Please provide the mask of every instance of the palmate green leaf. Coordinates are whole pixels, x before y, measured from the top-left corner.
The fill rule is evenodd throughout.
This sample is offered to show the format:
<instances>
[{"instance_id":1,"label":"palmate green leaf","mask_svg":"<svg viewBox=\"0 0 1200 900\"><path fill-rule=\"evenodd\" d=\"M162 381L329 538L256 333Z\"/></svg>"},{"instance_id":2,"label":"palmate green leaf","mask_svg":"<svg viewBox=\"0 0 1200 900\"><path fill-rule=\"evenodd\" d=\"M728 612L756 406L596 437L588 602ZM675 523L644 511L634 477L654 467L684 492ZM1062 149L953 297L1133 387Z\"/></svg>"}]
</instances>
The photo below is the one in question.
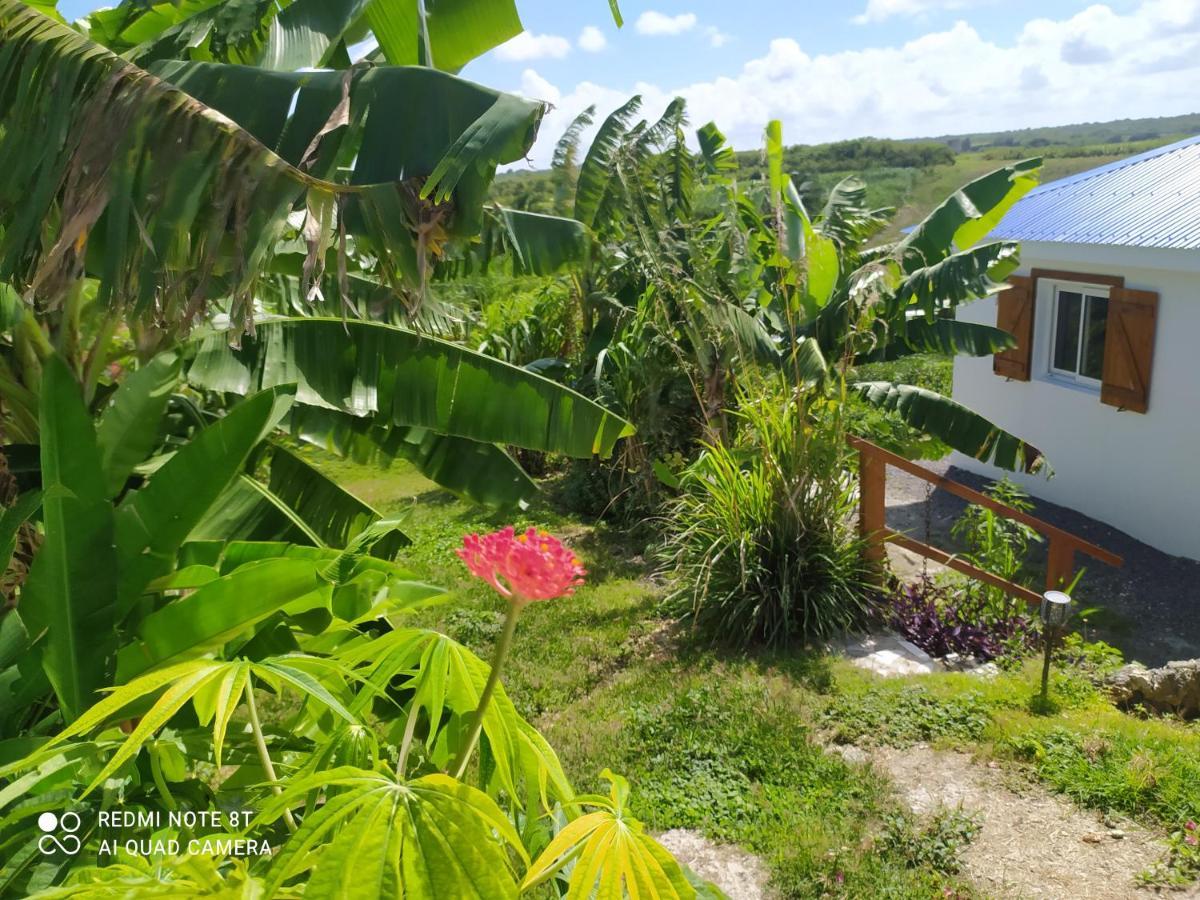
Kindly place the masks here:
<instances>
[{"instance_id":1,"label":"palmate green leaf","mask_svg":"<svg viewBox=\"0 0 1200 900\"><path fill-rule=\"evenodd\" d=\"M509 850L528 863L528 857L512 824L486 794L439 773L404 782L387 773L342 767L291 781L282 795L265 803L252 827L276 821L286 809L304 806L312 792L325 792L325 802L309 814L272 861L265 892L269 897L287 881L307 871L307 894L372 900L376 898L473 897L486 900L515 897L517 888Z\"/></svg>"},{"instance_id":2,"label":"palmate green leaf","mask_svg":"<svg viewBox=\"0 0 1200 900\"><path fill-rule=\"evenodd\" d=\"M158 355L123 380L102 411L96 430L108 495L113 498L118 495L136 466L145 461L158 443L163 417L172 393L180 381L180 361L175 353L167 352Z\"/></svg>"},{"instance_id":3,"label":"palmate green leaf","mask_svg":"<svg viewBox=\"0 0 1200 900\"><path fill-rule=\"evenodd\" d=\"M589 250L589 233L586 226L574 219L489 205L479 242L468 247L462 255L446 259L439 265L438 276L440 280L452 280L475 274L486 274L498 269L515 275L549 275L586 261Z\"/></svg>"},{"instance_id":4,"label":"palmate green leaf","mask_svg":"<svg viewBox=\"0 0 1200 900\"><path fill-rule=\"evenodd\" d=\"M296 392L292 385L277 385L238 404L223 417L199 432L152 475L145 486L126 495L116 513L116 542L122 561L117 615L124 618L148 583L172 570L177 551L229 485L237 477L248 456L284 416Z\"/></svg>"},{"instance_id":5,"label":"palmate green leaf","mask_svg":"<svg viewBox=\"0 0 1200 900\"><path fill-rule=\"evenodd\" d=\"M628 781L606 769L602 774L611 784L610 796L581 798L581 804L600 808L568 822L530 867L521 885L524 892L548 880L569 863L574 863L569 879L567 900L588 900L593 897L636 900L692 900L698 895L680 866L666 850L644 831L642 824L627 813Z\"/></svg>"},{"instance_id":6,"label":"palmate green leaf","mask_svg":"<svg viewBox=\"0 0 1200 900\"><path fill-rule=\"evenodd\" d=\"M441 434L426 428L381 424L378 418L363 418L333 410L314 407L294 407L289 416L287 426L294 437L333 453L366 464L388 465L398 458L406 459L424 476L445 489L471 502L500 509L524 508L539 490L537 485L511 456L499 446Z\"/></svg>"},{"instance_id":7,"label":"palmate green leaf","mask_svg":"<svg viewBox=\"0 0 1200 900\"><path fill-rule=\"evenodd\" d=\"M104 866L73 865L68 878L63 884L42 889L29 896L28 900L126 900L130 898L171 898L181 900L185 898L208 897L224 900L250 900L264 895L262 879L250 874L248 864L240 859L230 860L199 855L188 855L173 859L170 865L163 865L160 859L125 855L121 863ZM273 894L273 900L294 900L303 896L302 889L285 889Z\"/></svg>"},{"instance_id":8,"label":"palmate green leaf","mask_svg":"<svg viewBox=\"0 0 1200 900\"><path fill-rule=\"evenodd\" d=\"M258 325L256 338L244 340L242 350L232 350L223 334L204 337L186 376L192 384L213 390L243 393L285 383L298 383L296 403L369 417L381 425L415 426L484 443L500 443L580 457L610 454L617 439L632 432L631 426L583 396L548 379L456 345L382 323L311 318L269 320Z\"/></svg>"},{"instance_id":9,"label":"palmate green leaf","mask_svg":"<svg viewBox=\"0 0 1200 900\"><path fill-rule=\"evenodd\" d=\"M108 499L95 432L76 380L60 357L54 356L45 361L40 402L42 505L45 534L21 593L21 614L28 631L43 647L42 663L59 702L65 721L71 721L94 699L96 691L108 684L116 642L114 612L117 596L117 556L114 546L113 511Z\"/></svg>"},{"instance_id":10,"label":"palmate green leaf","mask_svg":"<svg viewBox=\"0 0 1200 900\"><path fill-rule=\"evenodd\" d=\"M347 649L338 655L339 661L358 670L365 679L368 690L361 691L351 709L358 715L398 677L402 688L415 692L410 702L425 713L426 720L438 728L446 710L462 719L471 715L477 707L490 671L489 666L466 648L441 633L422 629L398 629L373 640ZM489 746L498 783L513 799L523 796L517 789L517 775L536 785L547 811L553 801L566 802L575 795L553 750L517 712L502 686L498 686L484 717L483 732ZM460 748L450 745L444 732L429 735L427 743L435 760L448 765Z\"/></svg>"},{"instance_id":11,"label":"palmate green leaf","mask_svg":"<svg viewBox=\"0 0 1200 900\"><path fill-rule=\"evenodd\" d=\"M895 412L909 425L939 439L952 448L979 460L1010 471L1036 472L1046 464L1039 450L995 425L979 414L951 399L929 390L913 386L877 381L854 383L850 385L865 401L877 407Z\"/></svg>"},{"instance_id":12,"label":"palmate green leaf","mask_svg":"<svg viewBox=\"0 0 1200 900\"><path fill-rule=\"evenodd\" d=\"M328 671L337 671L324 660L295 655L256 662L241 660L192 660L150 672L116 688L34 752L20 761L0 767L0 778L6 778L40 764L58 754L73 740L83 737L116 721L132 707L141 714L134 728L91 781L79 797L86 797L131 758L189 702L194 705L202 726L213 723L214 757L218 759L230 719L241 698L235 691L250 691L256 678L277 688L286 685L353 724L359 723L324 687L299 667L308 664L322 666ZM152 698L149 709L142 713L142 707Z\"/></svg>"},{"instance_id":13,"label":"palmate green leaf","mask_svg":"<svg viewBox=\"0 0 1200 900\"><path fill-rule=\"evenodd\" d=\"M600 127L590 146L580 170L576 188L574 218L589 226L593 225L598 211L614 174L615 156L630 126L642 103L641 95L635 95L607 117Z\"/></svg>"},{"instance_id":14,"label":"palmate green leaf","mask_svg":"<svg viewBox=\"0 0 1200 900\"><path fill-rule=\"evenodd\" d=\"M899 249L906 266L917 267L931 264L945 257L956 247L960 250L969 249L990 232L1013 205L1037 185L1042 160L1035 158L1011 164L980 177L954 193L923 220L900 242Z\"/></svg>"},{"instance_id":15,"label":"palmate green leaf","mask_svg":"<svg viewBox=\"0 0 1200 900\"><path fill-rule=\"evenodd\" d=\"M555 185L555 211L561 213L568 209L574 194L579 165L579 149L583 132L593 124L596 109L594 103L586 108L574 118L556 144L551 163Z\"/></svg>"}]
</instances>

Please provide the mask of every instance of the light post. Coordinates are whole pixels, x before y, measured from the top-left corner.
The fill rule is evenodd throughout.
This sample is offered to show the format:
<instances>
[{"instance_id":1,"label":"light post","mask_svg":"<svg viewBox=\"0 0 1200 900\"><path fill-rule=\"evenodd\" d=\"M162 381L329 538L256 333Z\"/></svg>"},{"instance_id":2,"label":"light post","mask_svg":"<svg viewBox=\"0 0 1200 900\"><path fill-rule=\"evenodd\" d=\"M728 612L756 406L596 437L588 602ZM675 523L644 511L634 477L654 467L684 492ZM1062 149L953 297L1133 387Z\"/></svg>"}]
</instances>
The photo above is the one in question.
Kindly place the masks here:
<instances>
[{"instance_id":1,"label":"light post","mask_svg":"<svg viewBox=\"0 0 1200 900\"><path fill-rule=\"evenodd\" d=\"M1054 640L1061 628L1065 626L1070 616L1071 597L1062 591L1048 591L1043 594L1040 614L1044 630L1044 661L1041 684L1041 699L1044 708L1048 701L1048 681Z\"/></svg>"}]
</instances>

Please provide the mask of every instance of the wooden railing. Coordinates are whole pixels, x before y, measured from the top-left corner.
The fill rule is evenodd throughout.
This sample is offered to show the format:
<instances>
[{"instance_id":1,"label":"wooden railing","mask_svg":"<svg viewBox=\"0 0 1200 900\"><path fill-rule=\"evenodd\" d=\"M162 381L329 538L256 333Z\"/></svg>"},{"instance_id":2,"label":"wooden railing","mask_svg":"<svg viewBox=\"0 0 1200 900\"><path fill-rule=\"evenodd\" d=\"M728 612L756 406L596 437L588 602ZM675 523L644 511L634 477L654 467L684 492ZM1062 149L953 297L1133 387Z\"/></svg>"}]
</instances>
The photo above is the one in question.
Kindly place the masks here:
<instances>
[{"instance_id":1,"label":"wooden railing","mask_svg":"<svg viewBox=\"0 0 1200 900\"><path fill-rule=\"evenodd\" d=\"M930 472L922 467L863 439L852 436L847 441L859 454L860 501L859 532L867 541L865 553L872 565L882 567L886 553L885 544L890 542L1034 604L1041 604L1041 595L1023 586L981 569L956 556L887 527L886 522L886 469L891 465L969 502L992 510L1004 517L1025 524L1048 538L1046 590L1060 589L1070 584L1074 576L1074 553L1079 551L1115 567L1123 566L1123 558L1066 531L954 481Z\"/></svg>"}]
</instances>

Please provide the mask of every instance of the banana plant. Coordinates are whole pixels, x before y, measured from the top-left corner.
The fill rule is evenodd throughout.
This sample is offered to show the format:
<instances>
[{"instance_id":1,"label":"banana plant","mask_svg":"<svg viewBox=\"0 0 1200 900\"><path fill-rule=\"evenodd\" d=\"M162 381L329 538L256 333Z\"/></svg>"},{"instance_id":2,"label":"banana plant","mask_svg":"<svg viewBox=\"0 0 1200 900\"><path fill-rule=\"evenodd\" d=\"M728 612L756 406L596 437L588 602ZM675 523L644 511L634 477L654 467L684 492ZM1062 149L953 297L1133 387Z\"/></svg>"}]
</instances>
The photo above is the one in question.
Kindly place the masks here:
<instances>
[{"instance_id":1,"label":"banana plant","mask_svg":"<svg viewBox=\"0 0 1200 900\"><path fill-rule=\"evenodd\" d=\"M10 722L38 714L56 710L69 723L97 698L97 690L142 672L216 649L235 639L251 644L259 624L280 614L292 622L355 621L374 609L376 616L410 606L442 592L414 581L404 569L368 555L394 556L399 527L305 467L306 485L318 484L324 492L315 497L290 486L286 501L257 480L248 462L287 413L297 391L293 384L261 390L164 453L160 426L172 390L180 381L180 360L166 353L121 383L95 425L72 373L57 355L47 359L40 398L40 486L14 505L11 521L40 507L43 538L16 604L2 619L12 642L0 680L0 710ZM273 500L280 515L314 546L230 541L240 535L213 528L213 517L229 521L230 492L240 488ZM294 475L304 463L283 447L275 447L274 468L284 459ZM336 540L332 549L319 533ZM41 702L52 691L55 703Z\"/></svg>"},{"instance_id":2,"label":"banana plant","mask_svg":"<svg viewBox=\"0 0 1200 900\"><path fill-rule=\"evenodd\" d=\"M640 434L622 448L621 471L642 471L644 486L653 491L652 465L662 472L665 456L691 456L697 439L721 430L736 378L755 369L781 370L823 405L861 402L889 410L911 427L973 457L1010 469L1034 470L1044 463L1037 449L948 397L910 385L857 381L856 364L917 353L988 355L1012 346L1013 336L993 327L955 321L956 306L998 291L1019 261L1017 244L982 240L1004 213L1036 184L1039 160L1027 160L1000 168L964 186L897 241L877 241L893 211L869 208L863 181L851 177L832 188L824 206L811 213L784 166L782 129L776 121L766 127L766 179L740 180L736 157L714 123L698 129L699 154L690 153L682 136L686 121L682 102L672 103L658 120L637 120L641 99L635 96L603 121L585 155L578 140L589 111L567 129L554 157L561 209L588 229L589 247L573 256L577 295L583 311L585 352L575 367L577 387L633 420ZM619 476L613 494L627 494L626 475ZM560 249L570 246L560 225Z\"/></svg>"}]
</instances>

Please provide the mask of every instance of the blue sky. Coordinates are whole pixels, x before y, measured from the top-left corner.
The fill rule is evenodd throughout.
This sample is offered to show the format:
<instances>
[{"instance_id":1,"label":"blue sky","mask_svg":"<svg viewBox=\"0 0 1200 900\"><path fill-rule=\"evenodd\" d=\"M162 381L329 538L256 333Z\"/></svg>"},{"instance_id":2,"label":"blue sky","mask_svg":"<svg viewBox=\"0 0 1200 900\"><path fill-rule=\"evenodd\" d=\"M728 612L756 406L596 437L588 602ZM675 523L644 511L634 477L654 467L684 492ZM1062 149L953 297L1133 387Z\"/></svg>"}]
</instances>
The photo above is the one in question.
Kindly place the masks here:
<instances>
[{"instance_id":1,"label":"blue sky","mask_svg":"<svg viewBox=\"0 0 1200 900\"><path fill-rule=\"evenodd\" d=\"M714 119L738 148L756 147L767 119L782 118L787 142L811 143L864 135L904 137L1200 111L1194 88L1200 81L1200 0L1107 0L1101 4L1060 0L844 0L835 3L776 0L624 0L625 28L614 26L606 0L517 0L527 34L471 63L462 75L480 82L554 103L531 160L544 165L554 139L577 112L593 102L604 115L635 91L645 97L645 115L655 115L676 94L686 96L695 126ZM94 0L61 0L60 9L69 17L95 7Z\"/></svg>"}]
</instances>

